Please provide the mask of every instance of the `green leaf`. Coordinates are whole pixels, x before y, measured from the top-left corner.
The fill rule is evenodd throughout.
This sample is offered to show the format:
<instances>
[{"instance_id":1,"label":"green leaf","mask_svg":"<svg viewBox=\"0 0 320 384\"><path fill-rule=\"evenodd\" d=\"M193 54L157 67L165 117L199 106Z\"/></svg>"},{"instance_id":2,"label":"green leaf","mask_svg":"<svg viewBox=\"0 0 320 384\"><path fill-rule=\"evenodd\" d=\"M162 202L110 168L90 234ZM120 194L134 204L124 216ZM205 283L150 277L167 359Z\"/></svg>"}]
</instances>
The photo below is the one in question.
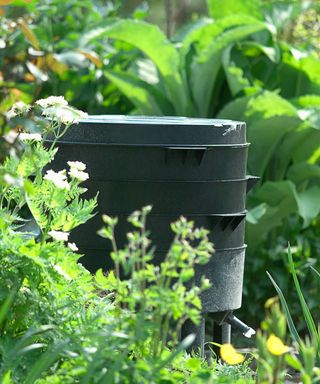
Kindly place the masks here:
<instances>
[{"instance_id":1,"label":"green leaf","mask_svg":"<svg viewBox=\"0 0 320 384\"><path fill-rule=\"evenodd\" d=\"M287 178L291 180L293 182L297 184L304 182L312 178L319 178L320 176L320 169L319 165L311 164L309 164L305 162L298 162L300 163L293 164L289 169L287 173Z\"/></svg>"},{"instance_id":2,"label":"green leaf","mask_svg":"<svg viewBox=\"0 0 320 384\"><path fill-rule=\"evenodd\" d=\"M315 186L302 192L297 194L297 202L300 216L304 219L303 228L306 228L315 217L317 217L320 212L320 187Z\"/></svg>"},{"instance_id":3,"label":"green leaf","mask_svg":"<svg viewBox=\"0 0 320 384\"><path fill-rule=\"evenodd\" d=\"M299 298L299 300L308 329L312 340L315 340L317 345L319 344L319 336L317 332L317 328L307 304L301 289L300 285L294 265L290 245L288 247L288 259L289 263L290 271L293 277L295 288Z\"/></svg>"},{"instance_id":4,"label":"green leaf","mask_svg":"<svg viewBox=\"0 0 320 384\"><path fill-rule=\"evenodd\" d=\"M11 379L11 371L7 371L3 378L1 382L1 384L13 384L13 381Z\"/></svg>"},{"instance_id":5,"label":"green leaf","mask_svg":"<svg viewBox=\"0 0 320 384\"><path fill-rule=\"evenodd\" d=\"M302 107L305 107L320 106L320 95L305 95L300 97L295 101Z\"/></svg>"},{"instance_id":6,"label":"green leaf","mask_svg":"<svg viewBox=\"0 0 320 384\"><path fill-rule=\"evenodd\" d=\"M267 168L272 157L276 153L278 145L288 132L291 132L298 128L301 123L299 117L283 115L285 116L276 116L266 119L262 117L258 117L249 121L248 126L248 140L251 144L248 160L248 169L251 174L263 176ZM277 168L273 170L274 174L271 176L276 179L278 174L283 174L283 169Z\"/></svg>"},{"instance_id":7,"label":"green leaf","mask_svg":"<svg viewBox=\"0 0 320 384\"><path fill-rule=\"evenodd\" d=\"M141 50L144 54L152 60L157 67L162 77L171 102L175 105L177 114L183 114L186 109L187 101L186 92L180 72L180 60L178 52L174 46L167 40L165 36L157 26L142 21L125 19L127 20L121 20L113 24L101 29L99 35L94 38L108 36L109 38L121 40L134 46Z\"/></svg>"},{"instance_id":8,"label":"green leaf","mask_svg":"<svg viewBox=\"0 0 320 384\"><path fill-rule=\"evenodd\" d=\"M300 361L295 357L289 354L286 354L285 357L285 359L289 366L290 366L296 370L297 371L301 371L303 367Z\"/></svg>"},{"instance_id":9,"label":"green leaf","mask_svg":"<svg viewBox=\"0 0 320 384\"><path fill-rule=\"evenodd\" d=\"M261 204L249 210L246 216L247 223L248 222L252 224L257 224L257 223L262 216L266 213L267 207L266 203L261 203Z\"/></svg>"},{"instance_id":10,"label":"green leaf","mask_svg":"<svg viewBox=\"0 0 320 384\"><path fill-rule=\"evenodd\" d=\"M208 10L210 15L214 18L221 18L229 15L238 14L247 15L251 17L255 17L259 19L264 19L258 1L250 0L207 0Z\"/></svg>"},{"instance_id":11,"label":"green leaf","mask_svg":"<svg viewBox=\"0 0 320 384\"><path fill-rule=\"evenodd\" d=\"M295 186L291 181L279 181L277 182L266 182L253 194L251 204L259 215L255 215L253 219L253 223L250 222L250 215L246 230L247 242L253 248L263 241L271 230L281 225L284 219L293 213L298 213L297 194Z\"/></svg>"},{"instance_id":12,"label":"green leaf","mask_svg":"<svg viewBox=\"0 0 320 384\"><path fill-rule=\"evenodd\" d=\"M204 117L208 117L211 105L211 99L222 63L222 53L227 47L255 32L259 31L265 28L265 24L258 22L254 23L254 24L242 25L232 28L223 30L218 36L209 36L210 43L205 47L200 47L192 65L191 84L193 97L197 105L199 116ZM207 26L203 28L208 30L208 33L211 33Z\"/></svg>"},{"instance_id":13,"label":"green leaf","mask_svg":"<svg viewBox=\"0 0 320 384\"><path fill-rule=\"evenodd\" d=\"M246 117L244 115L247 108L247 106L251 98L250 96L246 96L244 97L236 98L236 99L226 104L217 114L217 118L222 119L231 119L239 121L243 121Z\"/></svg>"},{"instance_id":14,"label":"green leaf","mask_svg":"<svg viewBox=\"0 0 320 384\"><path fill-rule=\"evenodd\" d=\"M255 41L244 41L244 42L240 44L240 48L244 55L251 58L254 57L259 57L261 53L264 55L273 62L278 63L281 59L281 55L280 48L275 44L272 46L266 46L259 43Z\"/></svg>"},{"instance_id":15,"label":"green leaf","mask_svg":"<svg viewBox=\"0 0 320 384\"><path fill-rule=\"evenodd\" d=\"M233 46L229 46L222 54L222 63L228 84L231 93L234 97L241 91L245 88L251 86L249 81L245 76L244 78L244 73L242 69L238 67L234 66L233 62L232 62L230 57Z\"/></svg>"},{"instance_id":16,"label":"green leaf","mask_svg":"<svg viewBox=\"0 0 320 384\"><path fill-rule=\"evenodd\" d=\"M201 366L201 360L198 358L193 357L193 358L188 359L186 362L186 367L192 371L196 371L200 370Z\"/></svg>"},{"instance_id":17,"label":"green leaf","mask_svg":"<svg viewBox=\"0 0 320 384\"><path fill-rule=\"evenodd\" d=\"M105 74L108 79L120 89L123 94L133 103L140 113L148 115L170 115L174 114L173 107L163 94L153 85L151 85L131 74L118 71L107 71Z\"/></svg>"},{"instance_id":18,"label":"green leaf","mask_svg":"<svg viewBox=\"0 0 320 384\"><path fill-rule=\"evenodd\" d=\"M9 294L3 303L0 308L0 329L2 324L6 318L7 313L8 313L13 302L15 296L17 292L20 287L15 287L13 290L12 288Z\"/></svg>"},{"instance_id":19,"label":"green leaf","mask_svg":"<svg viewBox=\"0 0 320 384\"><path fill-rule=\"evenodd\" d=\"M272 277L269 272L266 272L277 292L285 312L288 325L288 327L293 338L297 343L298 345L300 342L300 338L293 321L285 298L280 288Z\"/></svg>"},{"instance_id":20,"label":"green leaf","mask_svg":"<svg viewBox=\"0 0 320 384\"><path fill-rule=\"evenodd\" d=\"M310 268L316 275L320 280L320 275L319 271L318 271L313 267L311 266Z\"/></svg>"},{"instance_id":21,"label":"green leaf","mask_svg":"<svg viewBox=\"0 0 320 384\"><path fill-rule=\"evenodd\" d=\"M268 91L264 91L261 95L250 99L246 113L246 116L251 116L258 113L265 119L278 116L284 116L297 117L298 115L297 111L293 105L288 101L280 96L275 92Z\"/></svg>"}]
</instances>

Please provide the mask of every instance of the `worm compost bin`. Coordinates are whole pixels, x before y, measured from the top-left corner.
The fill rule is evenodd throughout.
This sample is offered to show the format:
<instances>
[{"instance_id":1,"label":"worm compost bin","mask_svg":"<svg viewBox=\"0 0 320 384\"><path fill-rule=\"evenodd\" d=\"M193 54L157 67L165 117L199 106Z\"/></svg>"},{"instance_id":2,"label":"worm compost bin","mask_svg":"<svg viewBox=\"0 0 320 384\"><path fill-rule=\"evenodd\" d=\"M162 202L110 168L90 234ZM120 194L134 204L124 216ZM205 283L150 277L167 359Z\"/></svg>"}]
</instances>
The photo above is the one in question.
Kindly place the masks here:
<instances>
[{"instance_id":1,"label":"worm compost bin","mask_svg":"<svg viewBox=\"0 0 320 384\"><path fill-rule=\"evenodd\" d=\"M244 235L246 194L255 183L257 178L246 176L246 168L248 144L246 140L246 123L227 120L202 119L175 117L90 116L78 125L72 126L58 144L59 148L54 165L57 169L64 168L67 160L82 160L87 166L90 178L85 185L92 196L99 191L98 202L99 214L86 224L79 227L73 234L73 238L84 257L80 260L92 273L99 268L106 269L106 241L97 236L97 231L101 226L101 214L106 213L120 218L116 234L120 245L124 243L126 233L129 229L126 220L128 215L146 205L152 205L153 209L148 218L147 228L151 231L158 255L164 254L168 249L173 236L169 224L182 215L194 221L197 226L202 226L210 230L210 239L215 245L216 252L208 264L200 267L196 272L196 281L204 274L210 279L212 287L202 295L203 309L204 313L210 313L220 330L215 335L215 340L226 342L230 337L230 323L240 327L244 333L250 333L250 329L232 315L232 311L241 306L243 276L245 253ZM205 321L196 329L186 326L184 332L196 331L197 336L197 345L203 345Z\"/></svg>"}]
</instances>

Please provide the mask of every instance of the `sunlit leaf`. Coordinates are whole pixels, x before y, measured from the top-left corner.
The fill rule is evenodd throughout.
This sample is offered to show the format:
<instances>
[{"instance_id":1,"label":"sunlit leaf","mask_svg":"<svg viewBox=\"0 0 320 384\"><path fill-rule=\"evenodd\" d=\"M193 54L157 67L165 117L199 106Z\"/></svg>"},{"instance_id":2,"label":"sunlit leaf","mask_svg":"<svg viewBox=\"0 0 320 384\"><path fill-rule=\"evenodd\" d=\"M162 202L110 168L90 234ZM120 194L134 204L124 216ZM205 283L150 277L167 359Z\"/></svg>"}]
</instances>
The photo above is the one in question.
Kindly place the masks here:
<instances>
[{"instance_id":1,"label":"sunlit leaf","mask_svg":"<svg viewBox=\"0 0 320 384\"><path fill-rule=\"evenodd\" d=\"M76 50L81 53L83 55L90 61L95 64L98 68L101 68L102 66L102 62L97 53L93 51L89 50L80 49Z\"/></svg>"},{"instance_id":2,"label":"sunlit leaf","mask_svg":"<svg viewBox=\"0 0 320 384\"><path fill-rule=\"evenodd\" d=\"M25 36L30 42L36 50L40 50L40 47L39 42L35 34L31 29L27 23L23 20L22 19L19 23L19 26L21 30Z\"/></svg>"}]
</instances>

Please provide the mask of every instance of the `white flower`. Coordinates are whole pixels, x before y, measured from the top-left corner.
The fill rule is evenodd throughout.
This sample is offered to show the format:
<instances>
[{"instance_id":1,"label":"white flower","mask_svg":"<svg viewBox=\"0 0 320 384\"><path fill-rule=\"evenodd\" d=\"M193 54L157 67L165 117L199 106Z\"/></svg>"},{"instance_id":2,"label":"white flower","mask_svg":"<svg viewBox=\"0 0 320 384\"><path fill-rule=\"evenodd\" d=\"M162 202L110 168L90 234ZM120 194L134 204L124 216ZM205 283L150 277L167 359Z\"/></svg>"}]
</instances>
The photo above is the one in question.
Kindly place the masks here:
<instances>
[{"instance_id":1,"label":"white flower","mask_svg":"<svg viewBox=\"0 0 320 384\"><path fill-rule=\"evenodd\" d=\"M26 113L30 110L31 106L29 105L28 105L22 101L18 101L20 102L15 103L7 113L6 115L8 119L11 119L16 116Z\"/></svg>"},{"instance_id":2,"label":"white flower","mask_svg":"<svg viewBox=\"0 0 320 384\"><path fill-rule=\"evenodd\" d=\"M65 272L63 270L59 265L55 265L54 268L57 272L67 280L69 281L72 280L70 276Z\"/></svg>"},{"instance_id":3,"label":"white flower","mask_svg":"<svg viewBox=\"0 0 320 384\"><path fill-rule=\"evenodd\" d=\"M11 120L9 119L11 119L15 117L16 115L17 117L17 112L13 109L12 108L6 113L7 119Z\"/></svg>"},{"instance_id":4,"label":"white flower","mask_svg":"<svg viewBox=\"0 0 320 384\"><path fill-rule=\"evenodd\" d=\"M67 173L72 177L78 179L80 181L84 181L88 179L89 178L89 174L85 172L79 170L75 168L71 168L69 172Z\"/></svg>"},{"instance_id":5,"label":"white flower","mask_svg":"<svg viewBox=\"0 0 320 384\"><path fill-rule=\"evenodd\" d=\"M78 251L78 248L75 243L68 243L68 247L73 251L75 252Z\"/></svg>"},{"instance_id":6,"label":"white flower","mask_svg":"<svg viewBox=\"0 0 320 384\"><path fill-rule=\"evenodd\" d=\"M82 162L78 161L69 161L66 163L70 166L69 167L80 171L84 171L86 169L86 165Z\"/></svg>"},{"instance_id":7,"label":"white flower","mask_svg":"<svg viewBox=\"0 0 320 384\"><path fill-rule=\"evenodd\" d=\"M78 110L66 105L54 105L56 106L51 106L44 109L42 113L42 115L55 119L56 119L66 125L71 124L76 124L80 121L79 120L88 116L88 114L82 111Z\"/></svg>"},{"instance_id":8,"label":"white flower","mask_svg":"<svg viewBox=\"0 0 320 384\"><path fill-rule=\"evenodd\" d=\"M42 138L41 134L37 133L32 134L28 133L20 133L19 138L23 141L38 141L38 142L42 140Z\"/></svg>"},{"instance_id":9,"label":"white flower","mask_svg":"<svg viewBox=\"0 0 320 384\"><path fill-rule=\"evenodd\" d=\"M17 139L19 134L16 132L12 130L7 133L7 134L3 136L6 142L10 144L13 144Z\"/></svg>"},{"instance_id":10,"label":"white flower","mask_svg":"<svg viewBox=\"0 0 320 384\"><path fill-rule=\"evenodd\" d=\"M57 106L55 105L67 106L68 104L68 103L64 98L63 96L51 96L45 99L40 99L36 101L36 105L37 104L43 108L46 108L50 106Z\"/></svg>"},{"instance_id":11,"label":"white flower","mask_svg":"<svg viewBox=\"0 0 320 384\"><path fill-rule=\"evenodd\" d=\"M58 241L68 241L69 235L69 233L67 232L57 231L51 230L53 231L49 231L48 234L50 236L55 240Z\"/></svg>"},{"instance_id":12,"label":"white flower","mask_svg":"<svg viewBox=\"0 0 320 384\"><path fill-rule=\"evenodd\" d=\"M66 181L66 176L63 170L58 172L54 172L53 170L49 170L46 172L46 176L45 174L44 179L52 182L57 188L62 189L70 190L70 186L67 180Z\"/></svg>"}]
</instances>

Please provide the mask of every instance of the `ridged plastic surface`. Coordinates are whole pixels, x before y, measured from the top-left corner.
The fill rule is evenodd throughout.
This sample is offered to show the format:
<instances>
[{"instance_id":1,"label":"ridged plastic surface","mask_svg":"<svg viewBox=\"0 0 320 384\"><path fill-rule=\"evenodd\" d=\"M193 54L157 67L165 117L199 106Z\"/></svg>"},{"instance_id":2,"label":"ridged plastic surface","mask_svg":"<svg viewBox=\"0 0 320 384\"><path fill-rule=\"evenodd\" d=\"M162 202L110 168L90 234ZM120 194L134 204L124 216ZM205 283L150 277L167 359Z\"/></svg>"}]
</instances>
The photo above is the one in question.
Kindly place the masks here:
<instances>
[{"instance_id":1,"label":"ridged plastic surface","mask_svg":"<svg viewBox=\"0 0 320 384\"><path fill-rule=\"evenodd\" d=\"M248 147L246 140L246 124L239 121L175 117L107 116L92 116L72 126L58 144L59 150L55 160L50 166L57 170L65 168L68 160L77 160L86 163L90 179L82 185L88 189L87 197L92 197L98 192L98 215L93 219L72 233L70 238L79 246L79 252L86 255L79 261L93 272L99 268L108 269L113 266L110 257L110 244L97 236L96 231L102 226L101 215L105 214L120 216L116 233L120 248L125 242L126 234L130 228L125 219L133 211L150 204L153 208L147 222L147 227L152 233L151 237L156 247L155 263L159 263L169 247L172 239L170 223L182 215L195 221L196 226L202 226L210 230L209 239L215 243L216 253L207 265L197 268L195 280L199 281L204 274L212 282L212 287L202 295L203 309L207 312L218 312L240 308L241 303L243 274L245 251L244 241L245 223L245 206L246 194L256 182L256 178L246 177L246 167Z\"/></svg>"}]
</instances>

